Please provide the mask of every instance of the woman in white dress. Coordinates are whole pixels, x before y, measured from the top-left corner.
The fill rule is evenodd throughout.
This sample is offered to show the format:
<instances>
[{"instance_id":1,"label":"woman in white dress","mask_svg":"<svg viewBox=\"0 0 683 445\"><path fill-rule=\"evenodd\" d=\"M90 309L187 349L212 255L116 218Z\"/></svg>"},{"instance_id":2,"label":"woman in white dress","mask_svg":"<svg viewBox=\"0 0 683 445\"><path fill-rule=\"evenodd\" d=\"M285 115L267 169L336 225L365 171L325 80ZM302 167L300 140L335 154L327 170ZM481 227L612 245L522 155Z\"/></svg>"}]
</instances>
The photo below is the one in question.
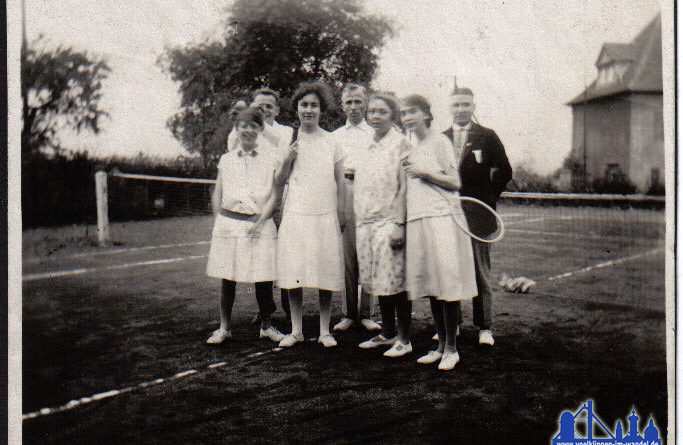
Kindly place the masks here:
<instances>
[{"instance_id":1,"label":"woman in white dress","mask_svg":"<svg viewBox=\"0 0 683 445\"><path fill-rule=\"evenodd\" d=\"M428 128L432 119L429 102L420 95L411 95L401 101L401 118L404 128L412 133L414 146L404 162L407 179L407 201L406 286L411 299L429 298L439 340L438 348L419 358L417 363L430 364L439 361L439 370L452 370L459 360L456 344L456 334L460 310L460 301L473 298L477 293L473 256L470 238L457 226L452 213L458 209L458 190L461 184L457 169L457 162L450 141L443 135Z\"/></svg>"},{"instance_id":2,"label":"woman in white dress","mask_svg":"<svg viewBox=\"0 0 683 445\"><path fill-rule=\"evenodd\" d=\"M277 233L272 217L277 197L274 186L275 176L280 169L280 161L273 151L258 145L257 137L263 130L263 118L257 110L243 110L237 114L235 127L238 137L238 143L235 149L223 155L218 163L218 174L212 202L216 218L213 231L207 267L207 275L221 279L220 306L221 325L207 340L207 344L219 344L231 337L231 318L237 282L255 283L255 292L260 314L261 324L260 337L280 342L284 337L271 323L271 315L275 310L273 299L273 281L276 277L276 243Z\"/></svg>"},{"instance_id":3,"label":"woman in white dress","mask_svg":"<svg viewBox=\"0 0 683 445\"><path fill-rule=\"evenodd\" d=\"M344 272L342 248L341 227L344 223L343 197L344 191L343 152L330 133L319 127L320 116L332 103L330 91L323 83L302 83L292 96L292 105L297 111L300 122L297 140L293 142L285 159L278 182L281 186L288 178L288 189L278 236L278 285L289 292L292 332L280 342L280 347L289 347L304 340L302 329L303 303L303 287L319 289L320 319L320 331L318 341L326 347L336 346L336 341L329 332L332 292L344 289Z\"/></svg>"},{"instance_id":4,"label":"woman in white dress","mask_svg":"<svg viewBox=\"0 0 683 445\"><path fill-rule=\"evenodd\" d=\"M378 297L382 316L382 333L360 344L360 348L369 349L387 345L392 347L383 354L389 357L399 357L413 351L409 339L412 304L405 291L405 231L406 177L401 165L402 155L410 149L410 144L404 136L392 127L398 118L399 108L396 98L385 94L373 94L368 103L368 123L374 130L373 143L358 151L354 183L354 210L356 225L356 243L361 285L364 291Z\"/></svg>"}]
</instances>

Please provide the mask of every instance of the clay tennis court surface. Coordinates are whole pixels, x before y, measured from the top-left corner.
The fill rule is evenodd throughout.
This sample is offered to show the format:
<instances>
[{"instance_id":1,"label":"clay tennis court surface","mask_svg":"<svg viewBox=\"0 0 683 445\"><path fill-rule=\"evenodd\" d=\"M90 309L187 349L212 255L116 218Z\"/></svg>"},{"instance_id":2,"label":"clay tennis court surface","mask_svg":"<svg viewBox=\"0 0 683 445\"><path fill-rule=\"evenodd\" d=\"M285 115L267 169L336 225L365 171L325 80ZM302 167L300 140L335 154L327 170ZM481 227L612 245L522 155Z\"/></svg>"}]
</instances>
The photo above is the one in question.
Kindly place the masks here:
<instances>
[{"instance_id":1,"label":"clay tennis court surface","mask_svg":"<svg viewBox=\"0 0 683 445\"><path fill-rule=\"evenodd\" d=\"M233 318L233 341L214 348L203 343L218 322L218 282L204 276L212 219L205 216L113 224L112 235L117 245L99 249L84 240L85 227L35 230L24 232L23 343L23 431L25 443L184 443L440 443L547 443L556 432L559 414L592 397L596 411L609 426L628 415L634 404L644 418L652 413L665 439L667 426L664 264L664 218L663 211L547 208L508 205L501 207L508 228L506 239L493 247L493 274L526 275L539 283L530 295L518 295L497 290L494 311L496 345L488 350L479 346L471 320L471 304L465 304L465 326L458 342L462 362L449 374L414 362L432 346L433 329L427 301L414 304L412 354L399 359L385 359L379 351L361 351L356 345L370 335L358 329L336 336L340 346L329 351L311 340L284 351L273 351L274 343L258 339L258 329L248 322L257 311L252 287L239 287ZM305 337L317 337L316 297L306 294ZM335 295L333 323L340 317L341 296ZM274 323L284 331L290 331L278 310Z\"/></svg>"}]
</instances>

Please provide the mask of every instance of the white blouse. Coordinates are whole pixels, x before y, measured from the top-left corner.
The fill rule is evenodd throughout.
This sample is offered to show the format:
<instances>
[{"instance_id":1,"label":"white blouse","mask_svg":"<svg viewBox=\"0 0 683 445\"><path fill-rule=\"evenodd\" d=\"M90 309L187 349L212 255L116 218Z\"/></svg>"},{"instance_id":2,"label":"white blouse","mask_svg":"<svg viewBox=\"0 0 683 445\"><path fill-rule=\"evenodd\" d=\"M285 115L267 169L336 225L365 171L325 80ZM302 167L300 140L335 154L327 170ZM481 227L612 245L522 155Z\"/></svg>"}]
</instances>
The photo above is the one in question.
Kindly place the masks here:
<instances>
[{"instance_id":1,"label":"white blouse","mask_svg":"<svg viewBox=\"0 0 683 445\"><path fill-rule=\"evenodd\" d=\"M254 215L262 213L273 186L274 175L279 166L279 161L271 149L261 150L262 144L257 146L252 154L238 148L221 156L218 166L222 183L222 191L221 208L235 212Z\"/></svg>"},{"instance_id":2,"label":"white blouse","mask_svg":"<svg viewBox=\"0 0 683 445\"><path fill-rule=\"evenodd\" d=\"M408 176L407 181L407 221L428 217L450 215L453 208L454 198L458 196L458 192L449 191L421 179ZM423 168L453 175L457 173L457 162L454 156L452 143L443 135L438 133L432 133L421 141L414 139L412 148L408 157L410 163Z\"/></svg>"}]
</instances>

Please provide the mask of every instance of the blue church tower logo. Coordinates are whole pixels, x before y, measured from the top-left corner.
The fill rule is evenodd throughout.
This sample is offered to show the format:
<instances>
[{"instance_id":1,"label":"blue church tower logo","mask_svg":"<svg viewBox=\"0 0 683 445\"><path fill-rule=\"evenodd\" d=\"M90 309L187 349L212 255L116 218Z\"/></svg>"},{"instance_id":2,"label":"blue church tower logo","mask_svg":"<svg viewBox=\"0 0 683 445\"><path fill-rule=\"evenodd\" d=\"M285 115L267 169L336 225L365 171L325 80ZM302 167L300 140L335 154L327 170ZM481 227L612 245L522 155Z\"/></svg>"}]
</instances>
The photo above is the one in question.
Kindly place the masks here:
<instances>
[{"instance_id":1,"label":"blue church tower logo","mask_svg":"<svg viewBox=\"0 0 683 445\"><path fill-rule=\"evenodd\" d=\"M564 411L561 415L559 421L559 431L552 439L552 445L600 445L604 444L617 445L661 445L660 433L651 416L647 425L641 434L639 430L639 416L634 407L628 419L628 431L624 432L621 420L618 420L613 431L608 428L603 420L593 411L593 400L587 400L576 412ZM580 422L584 423L586 437L580 437L575 428Z\"/></svg>"}]
</instances>

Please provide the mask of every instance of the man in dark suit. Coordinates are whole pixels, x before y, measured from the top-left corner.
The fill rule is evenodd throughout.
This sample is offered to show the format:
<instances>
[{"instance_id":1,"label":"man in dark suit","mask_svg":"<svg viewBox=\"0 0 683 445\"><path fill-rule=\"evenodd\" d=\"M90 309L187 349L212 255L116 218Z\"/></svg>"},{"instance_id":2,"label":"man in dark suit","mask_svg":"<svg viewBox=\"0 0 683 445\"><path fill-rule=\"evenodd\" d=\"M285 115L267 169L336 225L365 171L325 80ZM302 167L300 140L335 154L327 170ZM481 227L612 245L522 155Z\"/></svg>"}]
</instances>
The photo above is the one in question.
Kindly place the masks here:
<instances>
[{"instance_id":1,"label":"man in dark suit","mask_svg":"<svg viewBox=\"0 0 683 445\"><path fill-rule=\"evenodd\" d=\"M512 170L503 145L494 131L474 123L471 119L475 109L472 91L468 88L455 88L450 98L450 108L453 118L453 125L443 133L452 141L460 163L459 169L462 185L460 195L477 198L495 209L497 200L512 176ZM478 296L473 299L473 320L475 325L479 327L479 344L493 346L494 340L491 329L492 321L492 290L490 272L490 245L473 239L472 243L474 256Z\"/></svg>"}]
</instances>

